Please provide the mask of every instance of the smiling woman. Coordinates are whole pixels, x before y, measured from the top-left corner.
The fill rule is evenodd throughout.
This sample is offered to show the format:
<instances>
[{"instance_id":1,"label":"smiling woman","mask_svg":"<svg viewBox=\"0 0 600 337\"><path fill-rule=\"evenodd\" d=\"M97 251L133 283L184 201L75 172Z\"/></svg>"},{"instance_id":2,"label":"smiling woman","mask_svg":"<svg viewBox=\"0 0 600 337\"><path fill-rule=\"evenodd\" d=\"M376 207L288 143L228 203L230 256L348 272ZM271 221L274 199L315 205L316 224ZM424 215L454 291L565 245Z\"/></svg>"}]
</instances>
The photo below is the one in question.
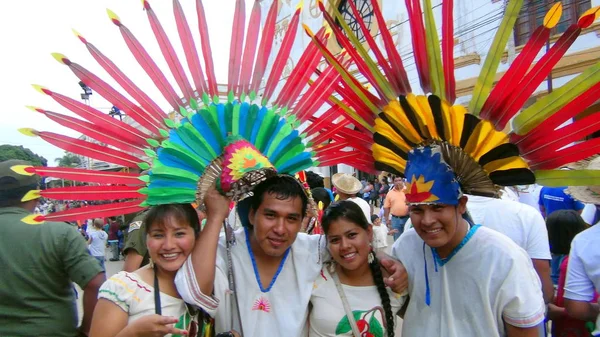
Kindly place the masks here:
<instances>
[{"instance_id":1,"label":"smiling woman","mask_svg":"<svg viewBox=\"0 0 600 337\"><path fill-rule=\"evenodd\" d=\"M333 204L326 210L322 220L322 226L327 238L327 244L332 260L324 266L320 277L315 281L311 298L312 310L310 314L310 337L344 335L352 331L354 336L394 337L395 316L404 302L404 298L385 287L380 269L379 262L372 249L373 230L360 207L352 201L345 200Z\"/></svg>"},{"instance_id":2,"label":"smiling woman","mask_svg":"<svg viewBox=\"0 0 600 337\"><path fill-rule=\"evenodd\" d=\"M148 211L144 225L147 232L147 247L152 263L132 273L121 272L110 278L101 288L92 326L90 336L145 335L144 332L159 330L162 336L173 334L195 336L204 329L210 329L212 326L209 320L199 328L198 321L204 322L204 313L186 305L176 290L174 282L176 273L192 251L200 229L198 216L195 209L189 204L168 204L153 207ZM105 324L108 320L113 324Z\"/></svg>"}]
</instances>

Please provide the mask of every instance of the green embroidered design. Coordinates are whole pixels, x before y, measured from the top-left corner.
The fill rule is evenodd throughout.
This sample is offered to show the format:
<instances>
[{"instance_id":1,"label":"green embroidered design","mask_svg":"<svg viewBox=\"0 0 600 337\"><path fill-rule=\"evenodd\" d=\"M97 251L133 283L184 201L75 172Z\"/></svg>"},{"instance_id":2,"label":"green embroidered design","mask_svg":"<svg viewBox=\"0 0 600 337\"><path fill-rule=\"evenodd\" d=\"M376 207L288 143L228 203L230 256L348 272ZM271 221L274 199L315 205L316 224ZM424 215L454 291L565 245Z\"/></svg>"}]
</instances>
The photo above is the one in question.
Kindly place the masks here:
<instances>
[{"instance_id":1,"label":"green embroidered design","mask_svg":"<svg viewBox=\"0 0 600 337\"><path fill-rule=\"evenodd\" d=\"M380 311L380 308L374 308L368 311L353 311L353 315L359 329L362 337L384 337L384 330L381 324L375 315L376 312ZM341 335L353 332L350 323L347 316L345 314L342 320L338 324L335 333L337 335Z\"/></svg>"},{"instance_id":2,"label":"green embroidered design","mask_svg":"<svg viewBox=\"0 0 600 337\"><path fill-rule=\"evenodd\" d=\"M174 326L174 328L182 330L187 330L192 320L192 319L191 315L187 312L186 312L181 316L180 316L179 320ZM176 334L172 334L172 337L185 337L187 336Z\"/></svg>"},{"instance_id":3,"label":"green embroidered design","mask_svg":"<svg viewBox=\"0 0 600 337\"><path fill-rule=\"evenodd\" d=\"M113 301L118 302L117 305L121 306L121 304L126 307L122 309L126 310L124 311L129 311L129 305L123 300L119 298L118 294L112 291L104 289L99 290L99 293L105 293L111 296L108 297L111 297Z\"/></svg>"}]
</instances>

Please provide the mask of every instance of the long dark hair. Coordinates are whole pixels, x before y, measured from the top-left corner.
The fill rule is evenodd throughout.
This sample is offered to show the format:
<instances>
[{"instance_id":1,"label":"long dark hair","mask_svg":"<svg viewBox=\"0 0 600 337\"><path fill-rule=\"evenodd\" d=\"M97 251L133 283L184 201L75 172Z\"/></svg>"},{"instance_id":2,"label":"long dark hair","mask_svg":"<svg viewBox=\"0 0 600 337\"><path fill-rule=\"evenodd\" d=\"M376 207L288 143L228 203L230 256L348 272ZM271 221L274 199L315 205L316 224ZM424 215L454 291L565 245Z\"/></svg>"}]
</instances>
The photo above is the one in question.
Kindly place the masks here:
<instances>
[{"instance_id":1,"label":"long dark hair","mask_svg":"<svg viewBox=\"0 0 600 337\"><path fill-rule=\"evenodd\" d=\"M575 236L582 231L588 228L588 226L579 214L573 210L558 210L553 212L547 217L546 222L548 233L551 253L567 255L570 251L572 241Z\"/></svg>"},{"instance_id":2,"label":"long dark hair","mask_svg":"<svg viewBox=\"0 0 600 337\"><path fill-rule=\"evenodd\" d=\"M349 200L345 200L331 204L326 210L322 220L322 225L325 235L329 232L330 227L333 222L339 219L343 219L353 223L367 231L370 225L367 220L361 208L355 203ZM388 337L394 337L394 314L391 307L390 298L384 283L379 261L374 253L372 253L374 257L373 261L369 265L373 278L378 290L385 313L385 318Z\"/></svg>"}]
</instances>

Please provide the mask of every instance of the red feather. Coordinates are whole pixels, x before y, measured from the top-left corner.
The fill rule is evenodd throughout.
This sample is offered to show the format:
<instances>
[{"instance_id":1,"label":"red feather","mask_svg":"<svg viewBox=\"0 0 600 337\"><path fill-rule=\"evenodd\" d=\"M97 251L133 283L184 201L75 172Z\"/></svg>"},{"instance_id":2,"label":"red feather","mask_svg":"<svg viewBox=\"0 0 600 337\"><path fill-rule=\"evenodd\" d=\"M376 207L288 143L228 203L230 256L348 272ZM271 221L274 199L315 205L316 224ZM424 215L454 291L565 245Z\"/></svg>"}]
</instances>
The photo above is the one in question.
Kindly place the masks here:
<instances>
[{"instance_id":1,"label":"red feather","mask_svg":"<svg viewBox=\"0 0 600 337\"><path fill-rule=\"evenodd\" d=\"M147 0L143 0L144 5L149 21L162 53L168 65L170 70L183 94L186 99L194 98L194 92L174 49L169 39L152 8Z\"/></svg>"},{"instance_id":2,"label":"red feather","mask_svg":"<svg viewBox=\"0 0 600 337\"><path fill-rule=\"evenodd\" d=\"M39 132L36 134L46 141L66 151L92 158L97 160L132 168L138 168L138 163L143 162L142 160L121 151L116 150L90 142L65 136L49 132Z\"/></svg>"},{"instance_id":3,"label":"red feather","mask_svg":"<svg viewBox=\"0 0 600 337\"><path fill-rule=\"evenodd\" d=\"M88 86L98 92L101 96L105 98L115 106L124 111L133 119L156 136L160 135L158 129L164 126L164 121L157 121L150 115L144 111L101 79L86 69L75 63L65 60L70 68L75 74L79 78Z\"/></svg>"},{"instance_id":4,"label":"red feather","mask_svg":"<svg viewBox=\"0 0 600 337\"><path fill-rule=\"evenodd\" d=\"M513 97L513 92L521 89L514 84L520 82L527 73L528 70L540 50L546 43L550 35L550 29L540 25L534 32L522 50L516 58L513 63L495 86L483 106L480 113L481 118L489 120L493 122L498 130L501 130L505 127L496 124L502 116L499 114L504 104L509 104L505 101L510 97Z\"/></svg>"},{"instance_id":5,"label":"red feather","mask_svg":"<svg viewBox=\"0 0 600 337\"><path fill-rule=\"evenodd\" d=\"M120 172L114 172L91 170L86 170L70 168L56 167L32 167L26 168L25 171L47 177L51 177L69 180L92 183L107 184L138 185L137 186L145 185L145 183L139 180L140 174Z\"/></svg>"},{"instance_id":6,"label":"red feather","mask_svg":"<svg viewBox=\"0 0 600 337\"><path fill-rule=\"evenodd\" d=\"M45 110L39 109L35 109L39 112L43 114L60 125L64 126L81 133L98 141L115 147L124 151L134 153L140 155L144 155L144 152L141 148L133 146L129 143L122 140L119 136L114 134L109 130L103 129L91 123L68 116Z\"/></svg>"},{"instance_id":7,"label":"red feather","mask_svg":"<svg viewBox=\"0 0 600 337\"><path fill-rule=\"evenodd\" d=\"M279 1L274 1L269 11L263 28L260 45L258 51L257 59L252 77L252 83L250 88L250 92L258 92L262 80L265 72L272 47L274 39L278 5Z\"/></svg>"},{"instance_id":8,"label":"red feather","mask_svg":"<svg viewBox=\"0 0 600 337\"><path fill-rule=\"evenodd\" d=\"M70 187L54 188L43 190L40 193L42 197L58 200L112 200L123 199L140 198L144 196L137 191L141 188L138 186L132 186L115 185L111 186L80 186Z\"/></svg>"},{"instance_id":9,"label":"red feather","mask_svg":"<svg viewBox=\"0 0 600 337\"><path fill-rule=\"evenodd\" d=\"M408 10L409 21L412 37L411 41L412 43L415 61L422 89L426 93L431 92L431 80L428 65L428 60L426 46L425 30L422 15L420 0L405 0L406 6Z\"/></svg>"},{"instance_id":10,"label":"red feather","mask_svg":"<svg viewBox=\"0 0 600 337\"><path fill-rule=\"evenodd\" d=\"M344 86L338 85L336 91L345 99L350 102L349 106L353 107L356 112L367 121L373 121L375 120L374 116L379 113L381 108L387 104L384 100L374 95L365 88L352 75L350 78L354 84L367 98L371 104L379 108L376 110L371 110L353 90L344 82Z\"/></svg>"},{"instance_id":11,"label":"red feather","mask_svg":"<svg viewBox=\"0 0 600 337\"><path fill-rule=\"evenodd\" d=\"M164 97L175 110L178 110L178 107L181 103L179 96L175 91L159 68L144 48L127 27L123 25L120 21L112 20L118 26L125 41L132 54L148 75Z\"/></svg>"},{"instance_id":12,"label":"red feather","mask_svg":"<svg viewBox=\"0 0 600 337\"><path fill-rule=\"evenodd\" d=\"M317 118L309 118L308 120L311 122L303 132L307 134L307 137L312 135L314 133L319 132L333 121L341 116L341 107L337 106L332 106L319 117Z\"/></svg>"},{"instance_id":13,"label":"red feather","mask_svg":"<svg viewBox=\"0 0 600 337\"><path fill-rule=\"evenodd\" d=\"M516 144L520 147L529 148L530 144L536 142L539 138L554 132L554 130L564 123L577 115L585 109L595 103L600 95L600 83L597 83L586 91L564 106L558 111L549 117L525 135L521 136L515 134L511 134L511 142Z\"/></svg>"},{"instance_id":14,"label":"red feather","mask_svg":"<svg viewBox=\"0 0 600 337\"><path fill-rule=\"evenodd\" d=\"M125 214L136 213L141 211L146 208L139 205L144 201L142 200L136 200L134 201L91 206L86 206L59 212L51 213L45 216L39 215L41 216L35 218L36 221L71 221L86 220L92 218L103 218Z\"/></svg>"},{"instance_id":15,"label":"red feather","mask_svg":"<svg viewBox=\"0 0 600 337\"><path fill-rule=\"evenodd\" d=\"M456 87L454 71L454 56L453 52L454 48L454 39L453 32L454 34L453 17L453 0L446 0L442 2L442 54L444 74L446 95L446 100L451 104L453 104L456 98L455 85Z\"/></svg>"},{"instance_id":16,"label":"red feather","mask_svg":"<svg viewBox=\"0 0 600 337\"><path fill-rule=\"evenodd\" d=\"M389 30L387 29L387 25L377 1L372 1L373 11L378 24L380 28L380 31L384 44L389 61L399 87L401 96L411 92L410 84L402 60ZM386 27L385 30L381 27Z\"/></svg>"},{"instance_id":17,"label":"red feather","mask_svg":"<svg viewBox=\"0 0 600 337\"><path fill-rule=\"evenodd\" d=\"M196 6L201 44L203 56L205 63L205 69L207 76L207 80L209 92L209 96L214 96L219 94L218 90L211 49L207 23L204 8L201 0L196 0Z\"/></svg>"},{"instance_id":18,"label":"red feather","mask_svg":"<svg viewBox=\"0 0 600 337\"><path fill-rule=\"evenodd\" d=\"M291 20L276 58L271 69L265 88L263 96L263 101L268 101L273 93L280 79L288 59L297 34L298 25L299 25L300 8L298 8Z\"/></svg>"},{"instance_id":19,"label":"red feather","mask_svg":"<svg viewBox=\"0 0 600 337\"><path fill-rule=\"evenodd\" d=\"M250 79L252 74L257 46L261 15L260 1L255 1L252 10L245 45L242 63L239 93L248 93L250 85Z\"/></svg>"},{"instance_id":20,"label":"red feather","mask_svg":"<svg viewBox=\"0 0 600 337\"><path fill-rule=\"evenodd\" d=\"M178 0L173 0L174 14L177 27L186 58L187 63L197 91L200 94L207 92L208 89L204 79L204 74L200 62L198 54L193 37L182 7Z\"/></svg>"},{"instance_id":21,"label":"red feather","mask_svg":"<svg viewBox=\"0 0 600 337\"><path fill-rule=\"evenodd\" d=\"M309 44L301 56L296 66L291 73L274 103L279 106L290 106L297 97L297 96L293 94L297 89L302 90L305 86L300 83L307 83L310 76L318 64L321 58L321 54L318 51L316 44ZM321 28L316 37L323 40L325 33L325 29Z\"/></svg>"},{"instance_id":22,"label":"red feather","mask_svg":"<svg viewBox=\"0 0 600 337\"><path fill-rule=\"evenodd\" d=\"M106 130L111 130L115 134L119 134L125 140L132 143L132 145L143 146L148 146L146 141L150 136L135 128L119 120L117 120L81 102L75 100L63 95L44 88L42 91L53 98L57 102L74 113Z\"/></svg>"},{"instance_id":23,"label":"red feather","mask_svg":"<svg viewBox=\"0 0 600 337\"><path fill-rule=\"evenodd\" d=\"M325 19L329 24L337 40L342 46L355 63L358 69L365 77L377 92L379 96L383 98L386 97L374 76L360 54L358 53L353 45L344 34L327 11L322 2L319 2L319 6L322 12Z\"/></svg>"},{"instance_id":24,"label":"red feather","mask_svg":"<svg viewBox=\"0 0 600 337\"><path fill-rule=\"evenodd\" d=\"M571 25L567 30L550 49L535 65L517 85L513 84L514 86L519 88L504 107L499 115L503 117L498 121L497 125L505 125L523 105L525 102L537 88L547 77L556 63L557 63L580 34L581 30L577 25Z\"/></svg>"},{"instance_id":25,"label":"red feather","mask_svg":"<svg viewBox=\"0 0 600 337\"><path fill-rule=\"evenodd\" d=\"M86 39L79 35L78 34L79 39L85 44L90 53L98 63L120 86L124 88L126 92L130 95L150 114L151 114L156 121L162 122L167 116L157 104L142 90L133 83L114 63L97 49L93 44L89 43Z\"/></svg>"},{"instance_id":26,"label":"red feather","mask_svg":"<svg viewBox=\"0 0 600 337\"><path fill-rule=\"evenodd\" d=\"M236 0L236 4L233 21L232 34L231 40L230 42L229 67L228 83L227 92L236 92L238 84L240 72L242 53L242 49L244 41L245 23L245 1L241 0Z\"/></svg>"},{"instance_id":27,"label":"red feather","mask_svg":"<svg viewBox=\"0 0 600 337\"><path fill-rule=\"evenodd\" d=\"M593 155L600 153L600 138L594 138L569 147L556 152L552 158L544 161L536 162L530 164L531 169L536 170L546 170L558 168L567 164L579 161L587 158Z\"/></svg>"},{"instance_id":28,"label":"red feather","mask_svg":"<svg viewBox=\"0 0 600 337\"><path fill-rule=\"evenodd\" d=\"M382 69L394 91L395 96L399 96L401 89L398 85L398 81L396 80L396 76L392 70L387 60L386 60L379 47L372 36L370 30L366 26L363 19L362 20L361 14L356 7L353 1L348 1L355 18L366 40L366 41L374 55L376 59L378 64ZM387 30L387 26L384 26L385 28L381 30Z\"/></svg>"},{"instance_id":29,"label":"red feather","mask_svg":"<svg viewBox=\"0 0 600 337\"><path fill-rule=\"evenodd\" d=\"M531 157L546 158L554 157L554 151L558 150L563 147L580 140L589 135L599 130L600 130L600 113L594 113L579 120L556 130L552 132L545 133L534 142L530 143L527 147L523 147L524 144L520 144L519 149L523 156L527 158Z\"/></svg>"}]
</instances>

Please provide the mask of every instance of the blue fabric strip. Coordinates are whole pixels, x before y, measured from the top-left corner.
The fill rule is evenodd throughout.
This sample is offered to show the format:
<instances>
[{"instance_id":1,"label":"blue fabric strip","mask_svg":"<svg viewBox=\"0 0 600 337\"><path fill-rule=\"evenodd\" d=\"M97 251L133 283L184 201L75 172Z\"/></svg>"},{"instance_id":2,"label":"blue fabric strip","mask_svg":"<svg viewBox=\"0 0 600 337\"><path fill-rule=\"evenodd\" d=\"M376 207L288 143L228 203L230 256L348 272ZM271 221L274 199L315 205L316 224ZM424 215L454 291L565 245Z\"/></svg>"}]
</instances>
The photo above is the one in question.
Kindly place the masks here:
<instances>
[{"instance_id":1,"label":"blue fabric strip","mask_svg":"<svg viewBox=\"0 0 600 337\"><path fill-rule=\"evenodd\" d=\"M431 248L433 256L434 256L435 262L441 266L443 266L450 261L452 257L454 257L471 238L481 226L479 225L475 225L471 227L471 228L458 246L454 248L447 258L441 258L435 248Z\"/></svg>"},{"instance_id":2,"label":"blue fabric strip","mask_svg":"<svg viewBox=\"0 0 600 337\"><path fill-rule=\"evenodd\" d=\"M267 289L263 288L259 273L257 267L255 258L249 242L249 232L248 227L244 227L244 232L245 230L247 248L251 259L256 280L262 293L265 293L270 291L279 275L283 267L287 257L292 247L289 247L285 252L278 268L276 272Z\"/></svg>"}]
</instances>

